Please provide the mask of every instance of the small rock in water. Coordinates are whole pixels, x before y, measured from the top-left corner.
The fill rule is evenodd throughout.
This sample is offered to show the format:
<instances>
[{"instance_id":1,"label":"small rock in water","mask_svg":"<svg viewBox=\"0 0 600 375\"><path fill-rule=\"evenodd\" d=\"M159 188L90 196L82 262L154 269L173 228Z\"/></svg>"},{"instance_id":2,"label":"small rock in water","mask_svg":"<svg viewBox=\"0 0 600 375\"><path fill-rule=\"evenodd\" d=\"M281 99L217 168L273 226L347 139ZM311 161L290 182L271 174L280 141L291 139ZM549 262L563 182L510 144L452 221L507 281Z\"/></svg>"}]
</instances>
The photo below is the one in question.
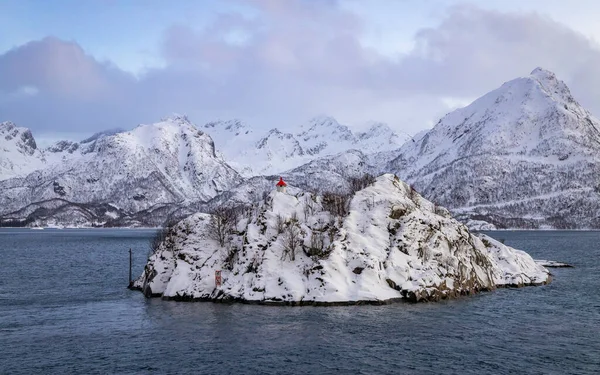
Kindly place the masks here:
<instances>
[{"instance_id":1,"label":"small rock in water","mask_svg":"<svg viewBox=\"0 0 600 375\"><path fill-rule=\"evenodd\" d=\"M575 266L566 263L556 262L558 261L540 260L535 260L535 262L539 265L546 267L553 268L572 268Z\"/></svg>"}]
</instances>

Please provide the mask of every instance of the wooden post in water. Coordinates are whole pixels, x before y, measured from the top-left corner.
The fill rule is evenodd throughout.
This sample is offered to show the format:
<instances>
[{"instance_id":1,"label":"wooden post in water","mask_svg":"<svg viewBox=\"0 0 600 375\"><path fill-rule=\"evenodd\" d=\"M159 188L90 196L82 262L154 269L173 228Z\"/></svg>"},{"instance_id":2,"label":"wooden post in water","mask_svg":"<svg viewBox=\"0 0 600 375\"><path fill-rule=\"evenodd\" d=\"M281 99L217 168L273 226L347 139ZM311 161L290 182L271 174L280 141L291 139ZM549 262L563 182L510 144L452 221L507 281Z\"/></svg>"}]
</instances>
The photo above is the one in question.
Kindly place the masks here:
<instances>
[{"instance_id":1,"label":"wooden post in water","mask_svg":"<svg viewBox=\"0 0 600 375\"><path fill-rule=\"evenodd\" d=\"M132 250L130 247L129 252L129 287L132 287Z\"/></svg>"}]
</instances>

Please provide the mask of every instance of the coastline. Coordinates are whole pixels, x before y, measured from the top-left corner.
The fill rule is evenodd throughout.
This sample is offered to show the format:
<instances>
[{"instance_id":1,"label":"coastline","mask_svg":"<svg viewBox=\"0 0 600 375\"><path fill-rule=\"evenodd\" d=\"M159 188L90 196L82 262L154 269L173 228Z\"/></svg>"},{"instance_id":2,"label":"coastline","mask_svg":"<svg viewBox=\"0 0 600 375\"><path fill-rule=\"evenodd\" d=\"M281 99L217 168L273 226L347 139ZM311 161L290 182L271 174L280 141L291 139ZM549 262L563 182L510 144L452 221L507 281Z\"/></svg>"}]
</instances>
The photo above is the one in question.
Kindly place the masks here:
<instances>
[{"instance_id":1,"label":"coastline","mask_svg":"<svg viewBox=\"0 0 600 375\"><path fill-rule=\"evenodd\" d=\"M246 300L248 299L225 296L220 292L214 297L195 297L182 295L174 296L164 296L161 294L145 294L145 298L159 298L164 301L185 302L208 302L226 304L240 304L270 306L281 306L298 307L307 306L324 307L345 306L368 305L388 305L398 303L424 303L437 302L445 300L450 300L482 293L493 292L497 289L516 289L533 286L535 287L549 285L552 281L552 275L550 274L545 282L537 283L511 284L496 285L494 289L485 288L473 291L464 291L452 294L440 295L436 295L436 298L418 298L412 293L405 296L379 300L329 301L299 300L284 301L270 300ZM135 286L135 281L128 289L144 293L143 287Z\"/></svg>"}]
</instances>

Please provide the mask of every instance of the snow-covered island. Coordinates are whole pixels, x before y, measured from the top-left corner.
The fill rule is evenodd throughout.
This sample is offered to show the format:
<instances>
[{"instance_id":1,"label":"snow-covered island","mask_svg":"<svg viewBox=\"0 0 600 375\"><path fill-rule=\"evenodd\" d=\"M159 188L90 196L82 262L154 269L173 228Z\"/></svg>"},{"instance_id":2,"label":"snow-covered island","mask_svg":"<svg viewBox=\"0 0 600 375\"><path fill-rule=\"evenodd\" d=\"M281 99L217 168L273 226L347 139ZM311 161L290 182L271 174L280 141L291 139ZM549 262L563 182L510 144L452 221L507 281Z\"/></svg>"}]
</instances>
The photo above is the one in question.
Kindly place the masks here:
<instances>
[{"instance_id":1,"label":"snow-covered island","mask_svg":"<svg viewBox=\"0 0 600 375\"><path fill-rule=\"evenodd\" d=\"M502 287L515 287L547 284L550 280L549 272L526 253L509 247L487 236L471 234L465 225L452 218L447 210L428 201L393 174L385 174L358 187L356 192L348 197L332 194L288 193L280 186L261 201L249 207L218 211L212 215L201 213L195 214L170 227L149 258L143 273L132 285L149 296L178 300L231 301L298 305L331 304L383 303L404 299L411 301L435 301ZM215 276L219 270L220 280Z\"/></svg>"}]
</instances>

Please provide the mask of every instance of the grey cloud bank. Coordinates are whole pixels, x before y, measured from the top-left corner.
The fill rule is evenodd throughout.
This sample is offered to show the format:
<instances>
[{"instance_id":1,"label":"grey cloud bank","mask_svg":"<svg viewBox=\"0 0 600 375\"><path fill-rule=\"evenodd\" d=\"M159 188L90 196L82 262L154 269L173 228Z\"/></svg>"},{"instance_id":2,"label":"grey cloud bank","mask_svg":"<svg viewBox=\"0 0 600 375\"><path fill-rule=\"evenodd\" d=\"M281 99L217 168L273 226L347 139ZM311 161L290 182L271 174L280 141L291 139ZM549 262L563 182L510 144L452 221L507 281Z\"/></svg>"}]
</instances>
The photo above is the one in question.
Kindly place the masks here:
<instances>
[{"instance_id":1,"label":"grey cloud bank","mask_svg":"<svg viewBox=\"0 0 600 375\"><path fill-rule=\"evenodd\" d=\"M0 120L10 120L32 129L34 133L67 132L91 133L108 128L130 128L139 123L152 122L172 112L185 113L198 124L218 118L242 118L257 128L296 126L316 114L329 114L352 126L371 120L385 121L398 130L413 133L426 127L450 109L448 103L476 97L515 77L527 75L537 65L555 72L569 84L576 98L596 115L600 114L600 104L594 99L600 96L600 47L582 35L545 16L525 13L504 13L467 6L451 7L437 27L420 30L415 36L415 49L393 60L360 44L363 22L359 16L342 10L335 2L267 1L255 4L257 16L249 19L240 14L223 14L208 28L199 31L185 25L174 25L166 31L161 49L166 65L135 77L109 62L99 61L86 53L84 45L51 37L27 43L0 55Z\"/></svg>"}]
</instances>

